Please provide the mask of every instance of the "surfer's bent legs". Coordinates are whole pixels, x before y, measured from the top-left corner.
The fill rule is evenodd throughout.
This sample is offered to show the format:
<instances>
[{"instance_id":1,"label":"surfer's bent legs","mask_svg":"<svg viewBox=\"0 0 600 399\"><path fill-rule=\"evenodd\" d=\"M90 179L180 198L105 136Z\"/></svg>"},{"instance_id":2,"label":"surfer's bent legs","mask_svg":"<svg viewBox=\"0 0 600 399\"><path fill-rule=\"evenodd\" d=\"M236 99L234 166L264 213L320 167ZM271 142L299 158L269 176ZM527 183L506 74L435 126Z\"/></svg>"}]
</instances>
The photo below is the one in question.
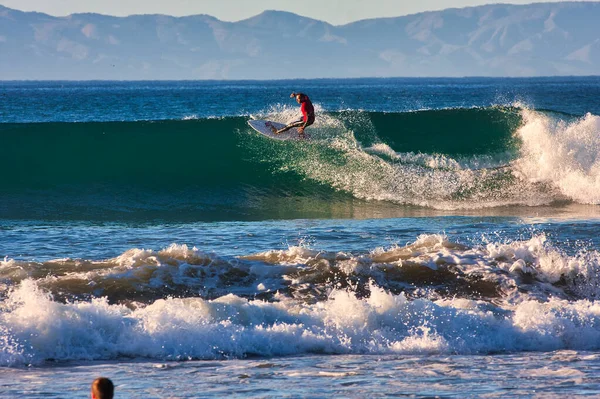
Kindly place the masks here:
<instances>
[{"instance_id":1,"label":"surfer's bent legs","mask_svg":"<svg viewBox=\"0 0 600 399\"><path fill-rule=\"evenodd\" d=\"M302 117L299 121L295 121L289 124L283 128L277 131L274 131L275 134L279 134L291 129L292 128L298 128L303 126L307 127L313 124L314 122L314 117L311 118L309 118L308 123L307 122L305 126L305 123ZM300 133L301 135L304 133Z\"/></svg>"},{"instance_id":2,"label":"surfer's bent legs","mask_svg":"<svg viewBox=\"0 0 600 399\"><path fill-rule=\"evenodd\" d=\"M275 132L278 134L285 132L293 128L300 127L304 125L304 123L303 119L300 119L300 120L292 122L283 128Z\"/></svg>"}]
</instances>

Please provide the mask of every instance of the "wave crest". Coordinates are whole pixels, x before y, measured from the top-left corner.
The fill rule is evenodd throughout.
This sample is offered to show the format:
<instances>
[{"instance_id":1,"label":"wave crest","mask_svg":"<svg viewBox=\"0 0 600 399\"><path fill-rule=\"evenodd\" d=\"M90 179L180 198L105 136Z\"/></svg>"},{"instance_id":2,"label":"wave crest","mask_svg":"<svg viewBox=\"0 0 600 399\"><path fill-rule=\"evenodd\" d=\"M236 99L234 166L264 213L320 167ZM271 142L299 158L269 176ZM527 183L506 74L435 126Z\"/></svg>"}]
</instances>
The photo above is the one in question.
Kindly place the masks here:
<instances>
[{"instance_id":1,"label":"wave crest","mask_svg":"<svg viewBox=\"0 0 600 399\"><path fill-rule=\"evenodd\" d=\"M600 116L588 114L581 118L570 120L566 120L532 111L524 110L523 115L524 123L516 132L517 137L523 142L520 148L521 157L514 163L517 171L525 178L531 181L548 183L563 195L577 202L585 204L600 204Z\"/></svg>"}]
</instances>

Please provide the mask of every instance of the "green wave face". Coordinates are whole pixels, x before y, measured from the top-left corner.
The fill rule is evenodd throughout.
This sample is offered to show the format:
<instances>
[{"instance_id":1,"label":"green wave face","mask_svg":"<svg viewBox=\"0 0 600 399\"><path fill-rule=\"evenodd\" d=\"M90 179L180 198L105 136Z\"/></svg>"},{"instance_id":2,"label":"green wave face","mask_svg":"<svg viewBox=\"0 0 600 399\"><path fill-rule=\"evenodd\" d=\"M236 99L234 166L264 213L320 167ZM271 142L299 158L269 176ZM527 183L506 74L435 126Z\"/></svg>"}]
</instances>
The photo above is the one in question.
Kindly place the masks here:
<instances>
[{"instance_id":1,"label":"green wave face","mask_svg":"<svg viewBox=\"0 0 600 399\"><path fill-rule=\"evenodd\" d=\"M124 184L141 184L145 185L166 184L173 186L189 184L190 179L199 183L212 184L220 180L245 180L242 172L227 161L234 160L239 163L243 155L236 143L235 131L245 124L241 117L222 120L138 122L18 124L2 125L0 132L6 147L11 149L5 158L14 168L13 173L3 174L4 183L22 185L26 187L49 186L59 184L87 184L91 183Z\"/></svg>"},{"instance_id":2,"label":"green wave face","mask_svg":"<svg viewBox=\"0 0 600 399\"><path fill-rule=\"evenodd\" d=\"M367 146L379 141L388 145L396 152L438 153L453 156L465 156L481 154L493 154L507 150L514 149L515 143L511 135L521 122L521 118L518 108L487 108L431 110L402 113L366 113L362 119L356 115L343 115L348 121L348 127L357 132L357 138ZM365 130L365 121L370 126ZM376 134L364 134L372 131Z\"/></svg>"},{"instance_id":3,"label":"green wave face","mask_svg":"<svg viewBox=\"0 0 600 399\"><path fill-rule=\"evenodd\" d=\"M461 180L457 173L473 173L477 167L459 165L460 161L492 159L497 155L505 157L517 148L512 134L520 122L519 110L491 108L427 111L404 113L376 113L349 111L321 115L311 129L312 141L280 142L260 136L249 128L244 117L174 121L2 124L0 129L5 167L0 171L1 189L4 199L0 205L0 217L18 217L80 218L163 217L210 219L332 216L331 203L343 210L356 206L377 207L372 200L395 204L433 206L436 201L459 201L470 198L469 191L482 189L470 184L457 190L421 190L410 179L433 183L435 179ZM500 176L492 185L498 185L507 176ZM397 190L406 191L399 196Z\"/></svg>"}]
</instances>

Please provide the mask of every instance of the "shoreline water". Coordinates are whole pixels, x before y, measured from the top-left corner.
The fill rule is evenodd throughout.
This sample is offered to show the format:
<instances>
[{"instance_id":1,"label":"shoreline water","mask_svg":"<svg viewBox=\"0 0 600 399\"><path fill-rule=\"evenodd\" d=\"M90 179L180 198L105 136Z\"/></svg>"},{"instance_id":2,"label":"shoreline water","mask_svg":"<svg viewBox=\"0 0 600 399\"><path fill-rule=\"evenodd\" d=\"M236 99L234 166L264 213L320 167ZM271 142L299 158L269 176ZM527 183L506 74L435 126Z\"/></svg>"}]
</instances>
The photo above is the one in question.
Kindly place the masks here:
<instances>
[{"instance_id":1,"label":"shoreline water","mask_svg":"<svg viewBox=\"0 0 600 399\"><path fill-rule=\"evenodd\" d=\"M449 356L423 355L401 356L308 356L284 358L192 362L167 362L161 363L141 361L125 362L86 362L24 370L0 369L4 398L22 397L25 391L30 398L44 397L49 398L81 397L88 394L88 382L100 375L108 375L116 381L116 395L123 397L171 398L250 397L391 397L395 396L463 398L490 397L516 398L521 397L592 397L600 395L600 383L598 379L599 355L594 352L559 351L546 353L524 353L499 355Z\"/></svg>"}]
</instances>

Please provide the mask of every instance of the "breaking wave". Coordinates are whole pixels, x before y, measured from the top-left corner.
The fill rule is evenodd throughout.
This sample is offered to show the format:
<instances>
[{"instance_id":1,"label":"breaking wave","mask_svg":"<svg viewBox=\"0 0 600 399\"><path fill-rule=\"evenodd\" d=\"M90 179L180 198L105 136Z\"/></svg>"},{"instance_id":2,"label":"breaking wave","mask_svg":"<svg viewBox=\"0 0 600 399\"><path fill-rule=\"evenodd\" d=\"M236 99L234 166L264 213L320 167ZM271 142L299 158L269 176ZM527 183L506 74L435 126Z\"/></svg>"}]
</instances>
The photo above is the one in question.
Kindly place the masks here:
<instances>
[{"instance_id":1,"label":"breaking wave","mask_svg":"<svg viewBox=\"0 0 600 399\"><path fill-rule=\"evenodd\" d=\"M175 218L190 214L196 220L294 218L316 216L281 204L294 200L312 204L317 213L328 212L326 204L337 203L347 207L357 202L374 206L412 206L443 210L491 208L505 206L535 206L561 202L596 204L600 203L600 163L598 156L600 145L600 117L591 114L579 117L545 111L535 111L518 106L510 107L429 110L398 113L351 111L327 113L320 110L316 124L310 128L312 140L308 142L275 142L254 133L247 125L245 117L232 117L165 121L0 124L5 167L0 172L4 200L0 205L1 218ZM290 108L267 110L261 117L285 122L296 114ZM279 214L265 213L265 204L276 203Z\"/></svg>"},{"instance_id":2,"label":"breaking wave","mask_svg":"<svg viewBox=\"0 0 600 399\"><path fill-rule=\"evenodd\" d=\"M0 313L0 365L15 367L52 361L133 358L171 360L241 358L249 356L277 356L315 353L352 354L494 353L511 351L600 350L600 318L598 310L600 255L596 250L567 254L546 242L543 233L522 241L498 242L470 246L453 242L443 235L423 235L408 245L373 249L365 253L325 252L299 246L229 258L176 244L162 250L130 249L116 258L104 260L61 259L40 263L5 259L0 265L1 296Z\"/></svg>"}]
</instances>

